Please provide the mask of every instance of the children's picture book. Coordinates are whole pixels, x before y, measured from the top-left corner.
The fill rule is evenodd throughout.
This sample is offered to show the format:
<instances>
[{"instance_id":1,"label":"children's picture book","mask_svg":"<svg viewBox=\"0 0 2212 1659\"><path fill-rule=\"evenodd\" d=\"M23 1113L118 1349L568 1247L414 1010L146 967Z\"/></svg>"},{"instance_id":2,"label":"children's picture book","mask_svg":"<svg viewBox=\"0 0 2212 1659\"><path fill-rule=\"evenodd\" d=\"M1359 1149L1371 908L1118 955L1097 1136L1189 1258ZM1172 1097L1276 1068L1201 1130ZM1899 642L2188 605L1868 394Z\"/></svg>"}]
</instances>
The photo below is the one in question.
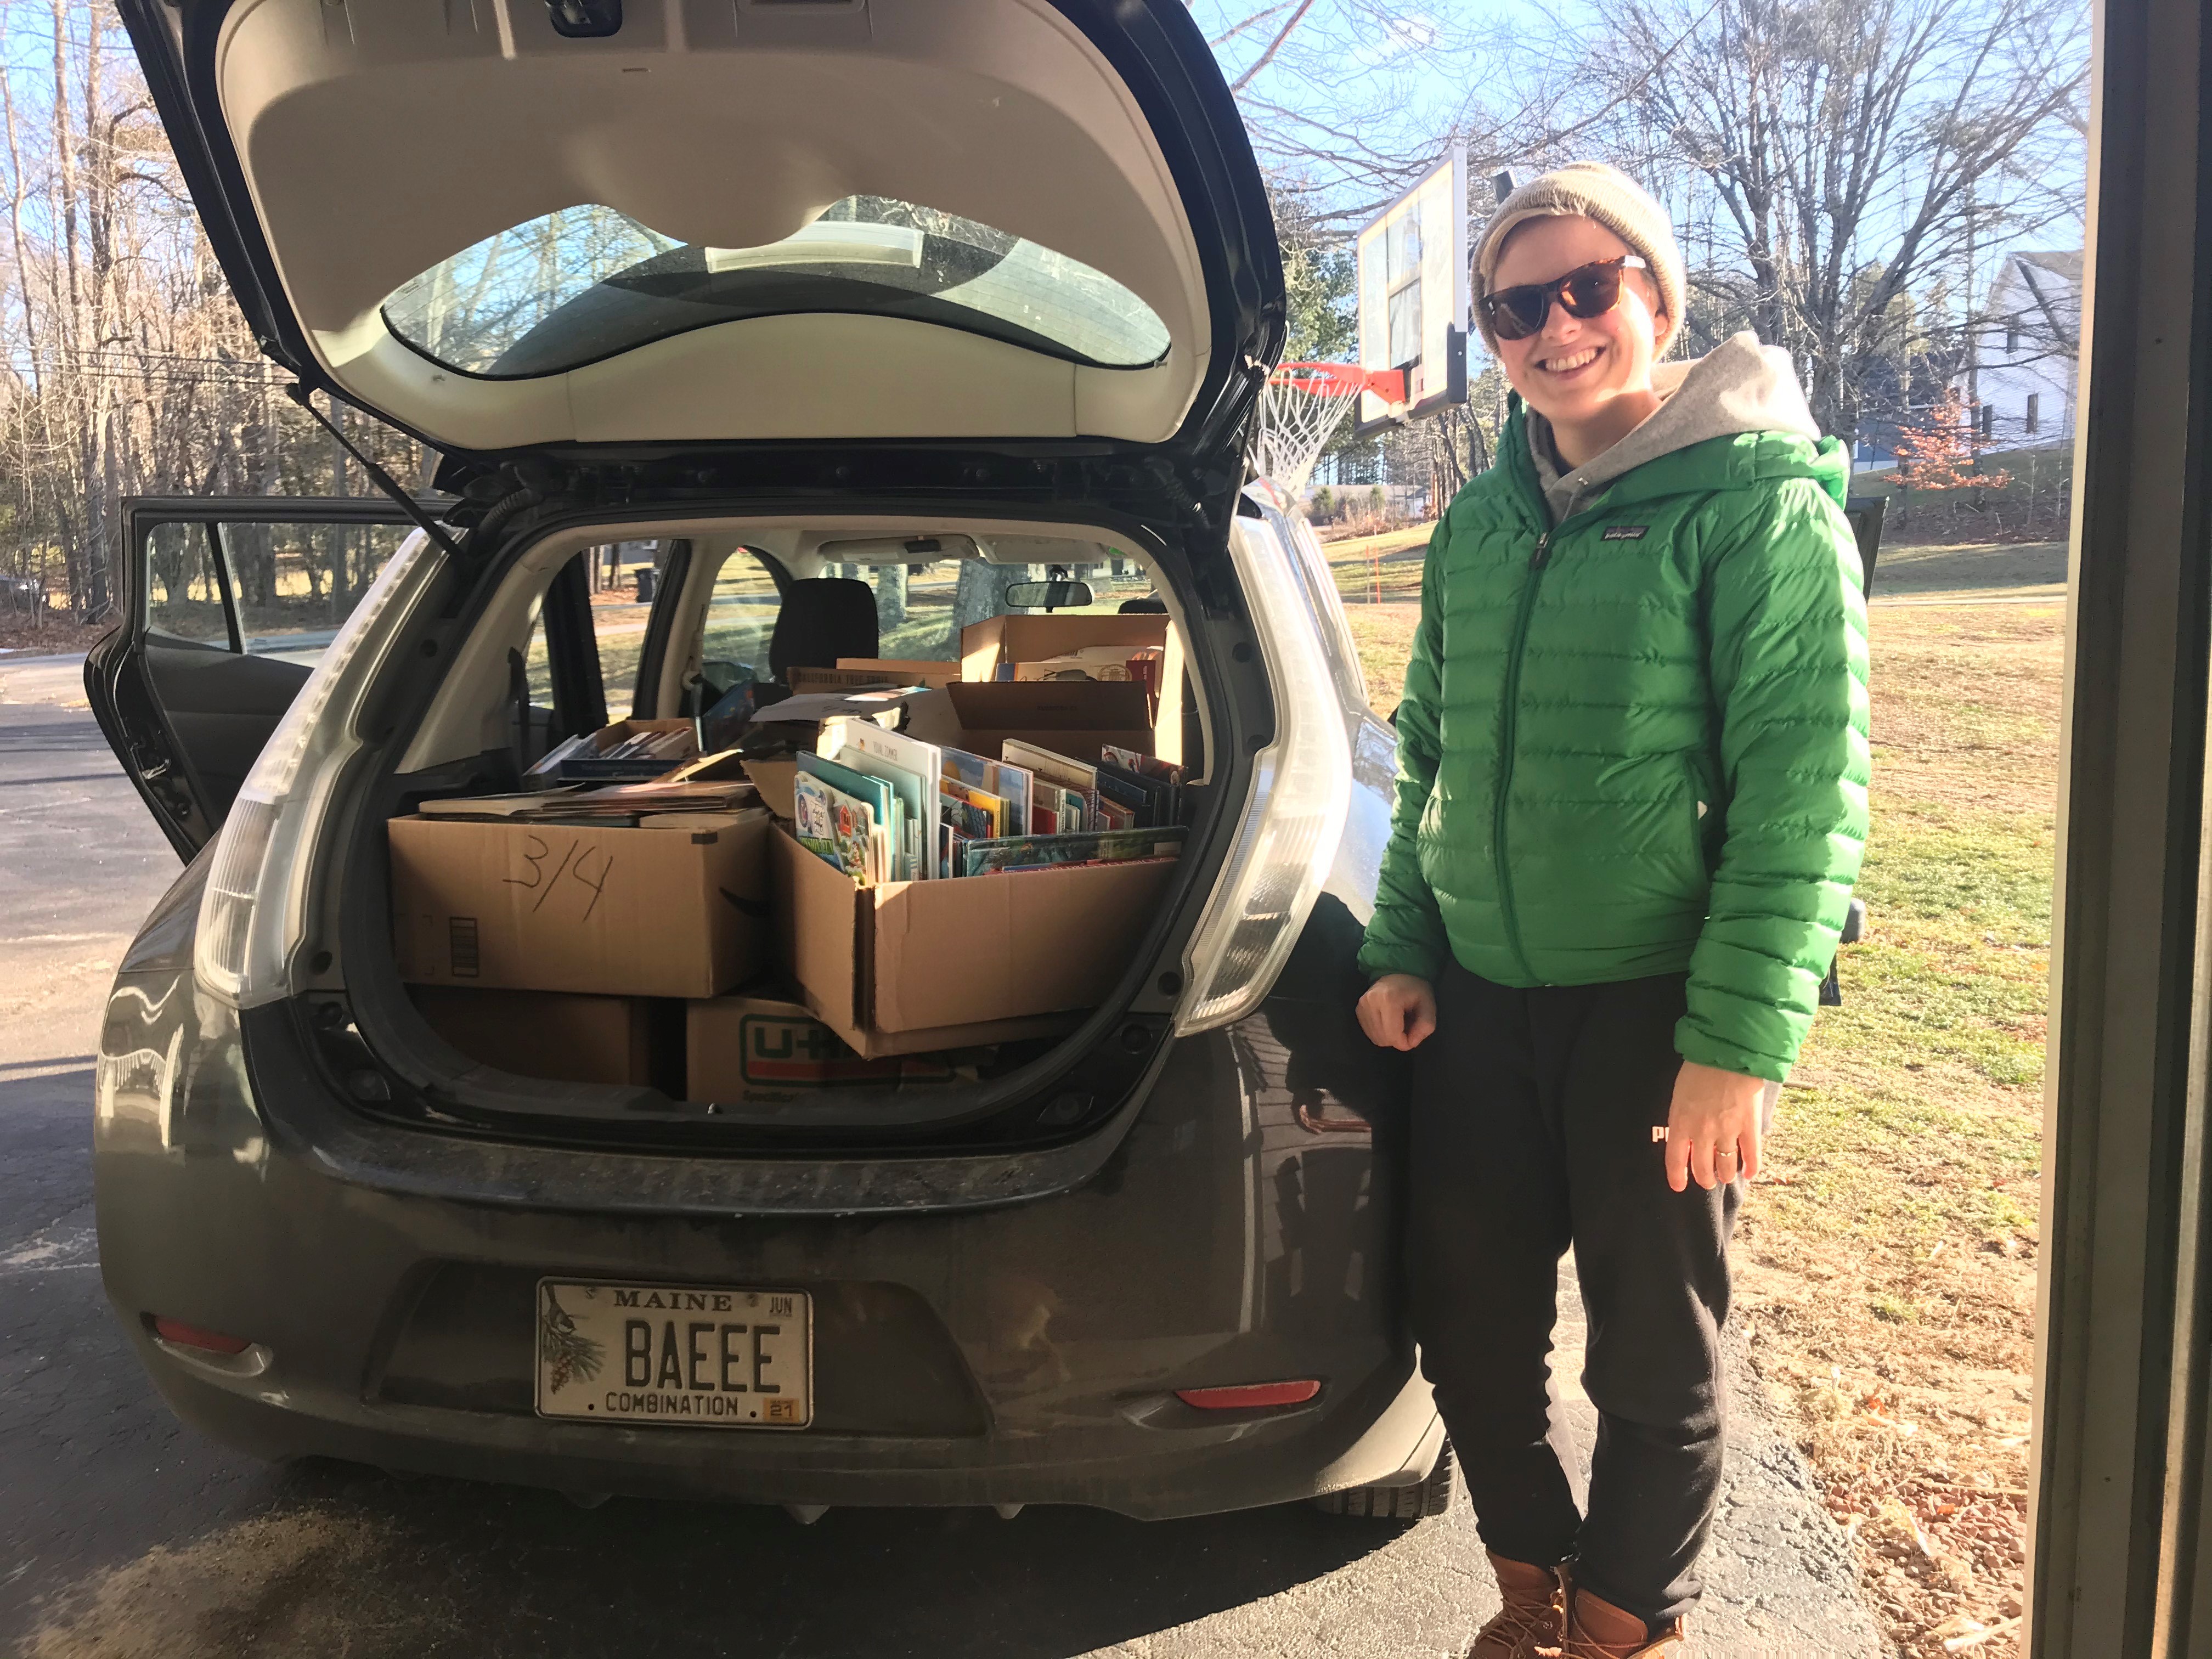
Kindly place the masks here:
<instances>
[{"instance_id":1,"label":"children's picture book","mask_svg":"<svg viewBox=\"0 0 2212 1659\"><path fill-rule=\"evenodd\" d=\"M933 861L922 859L922 849L935 850L940 818L938 783L942 764L939 747L884 729L867 720L840 720L825 722L817 743L818 755L889 783L904 808L903 836L895 879L921 879L934 875Z\"/></svg>"},{"instance_id":2,"label":"children's picture book","mask_svg":"<svg viewBox=\"0 0 2212 1659\"><path fill-rule=\"evenodd\" d=\"M1137 811L1140 824L1163 824L1180 821L1180 787L1161 776L1102 760L1099 769L1101 791Z\"/></svg>"},{"instance_id":3,"label":"children's picture book","mask_svg":"<svg viewBox=\"0 0 2212 1659\"><path fill-rule=\"evenodd\" d=\"M948 746L941 750L943 776L947 780L1002 799L1007 809L1001 834L1019 832L1019 827L1028 823L1037 781L1028 769Z\"/></svg>"},{"instance_id":4,"label":"children's picture book","mask_svg":"<svg viewBox=\"0 0 2212 1659\"><path fill-rule=\"evenodd\" d=\"M866 883L876 882L881 836L869 805L839 790L816 775L802 771L793 781L797 838L811 853Z\"/></svg>"},{"instance_id":5,"label":"children's picture book","mask_svg":"<svg viewBox=\"0 0 2212 1659\"><path fill-rule=\"evenodd\" d=\"M995 839L1005 834L1007 828L1006 804L1000 797L949 781L939 790L939 809L943 818L962 836L976 839Z\"/></svg>"},{"instance_id":6,"label":"children's picture book","mask_svg":"<svg viewBox=\"0 0 2212 1659\"><path fill-rule=\"evenodd\" d=\"M1134 811L1148 808L1151 798L1145 787L1123 769L1113 767L1102 763L1097 769L1098 788L1103 798Z\"/></svg>"},{"instance_id":7,"label":"children's picture book","mask_svg":"<svg viewBox=\"0 0 2212 1659\"><path fill-rule=\"evenodd\" d=\"M1097 766L1019 739L1007 738L1001 746L1006 762L1030 771L1040 784L1048 782L1080 798L1085 811L1086 830L1096 826L1097 820L1098 781Z\"/></svg>"},{"instance_id":8,"label":"children's picture book","mask_svg":"<svg viewBox=\"0 0 2212 1659\"><path fill-rule=\"evenodd\" d=\"M1079 832L1089 827L1082 797L1059 786L1039 781L1032 805L1030 833L1038 835Z\"/></svg>"},{"instance_id":9,"label":"children's picture book","mask_svg":"<svg viewBox=\"0 0 2212 1659\"><path fill-rule=\"evenodd\" d=\"M957 873L968 876L1053 867L1058 866L1178 857L1186 832L1180 825L1160 829L1001 838L990 842L973 842L960 851Z\"/></svg>"},{"instance_id":10,"label":"children's picture book","mask_svg":"<svg viewBox=\"0 0 2212 1659\"><path fill-rule=\"evenodd\" d=\"M702 754L723 750L735 744L751 721L761 692L750 671L745 670L739 681L696 718L696 746Z\"/></svg>"},{"instance_id":11,"label":"children's picture book","mask_svg":"<svg viewBox=\"0 0 2212 1659\"><path fill-rule=\"evenodd\" d=\"M1103 744L1101 748L1101 762L1179 785L1184 781L1182 769L1178 765L1117 745Z\"/></svg>"},{"instance_id":12,"label":"children's picture book","mask_svg":"<svg viewBox=\"0 0 2212 1659\"><path fill-rule=\"evenodd\" d=\"M799 774L819 776L825 783L871 807L873 824L883 831L886 849L885 862L871 872L871 879L894 879L890 872L895 866L891 856L908 845L905 826L905 806L890 782L824 757L802 751L796 757Z\"/></svg>"},{"instance_id":13,"label":"children's picture book","mask_svg":"<svg viewBox=\"0 0 2212 1659\"><path fill-rule=\"evenodd\" d=\"M1161 823L1183 822L1183 788L1186 776L1181 766L1111 744L1101 746L1101 771L1126 778L1145 788L1152 799L1152 822Z\"/></svg>"}]
</instances>

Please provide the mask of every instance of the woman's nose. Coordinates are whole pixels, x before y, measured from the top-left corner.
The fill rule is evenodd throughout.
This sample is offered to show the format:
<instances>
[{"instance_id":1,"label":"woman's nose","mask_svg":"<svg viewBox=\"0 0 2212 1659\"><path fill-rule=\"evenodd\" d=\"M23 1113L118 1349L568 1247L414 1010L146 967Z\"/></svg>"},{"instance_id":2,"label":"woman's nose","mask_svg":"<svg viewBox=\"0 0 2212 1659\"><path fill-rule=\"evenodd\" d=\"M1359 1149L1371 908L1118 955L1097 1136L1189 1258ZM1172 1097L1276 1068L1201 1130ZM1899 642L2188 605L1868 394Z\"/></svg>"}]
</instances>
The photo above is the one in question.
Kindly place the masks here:
<instances>
[{"instance_id":1,"label":"woman's nose","mask_svg":"<svg viewBox=\"0 0 2212 1659\"><path fill-rule=\"evenodd\" d=\"M1552 299L1544 327L1540 331L1542 339L1552 342L1564 342L1571 338L1579 331L1580 322L1569 313L1561 299L1555 295Z\"/></svg>"}]
</instances>

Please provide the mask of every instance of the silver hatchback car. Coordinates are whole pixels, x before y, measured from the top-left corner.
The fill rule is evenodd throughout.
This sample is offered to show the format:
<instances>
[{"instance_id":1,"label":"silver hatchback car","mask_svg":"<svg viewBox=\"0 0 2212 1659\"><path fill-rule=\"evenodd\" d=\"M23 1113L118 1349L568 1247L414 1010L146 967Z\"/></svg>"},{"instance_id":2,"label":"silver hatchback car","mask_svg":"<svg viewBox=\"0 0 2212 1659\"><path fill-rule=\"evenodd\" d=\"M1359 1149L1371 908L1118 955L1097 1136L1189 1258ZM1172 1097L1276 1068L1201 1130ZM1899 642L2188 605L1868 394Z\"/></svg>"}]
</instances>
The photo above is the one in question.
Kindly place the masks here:
<instances>
[{"instance_id":1,"label":"silver hatchback car","mask_svg":"<svg viewBox=\"0 0 2212 1659\"><path fill-rule=\"evenodd\" d=\"M1450 1460L1400 1312L1393 1146L1399 1071L1357 1032L1355 948L1370 906L1395 767L1319 547L1244 461L1259 387L1283 342L1284 282L1267 203L1234 105L1180 0L495 0L471 9L410 0L123 0L123 10L232 287L276 362L438 452L434 500L135 501L129 619L87 665L101 724L187 866L121 964L102 1032L95 1139L100 1254L107 1293L161 1390L186 1420L239 1447L587 1492L713 1496L789 1505L1081 1504L1161 1517L1318 1498L1343 1510L1411 1518L1443 1506ZM430 799L509 789L555 743L621 715L694 717L736 682L844 655L937 658L1039 567L1127 581L1180 646L1185 852L1098 1006L927 1092L824 1086L794 1104L692 1098L659 1024L647 1082L547 1081L462 1054L424 1019L394 957L386 823ZM725 1392L804 1388L804 1413L592 1422L544 1408L555 1280L667 1297L672 1364ZM285 549L352 537L320 629L284 613ZM593 604L597 549L649 542L659 551L649 605ZM832 624L825 599L874 574L875 616Z\"/></svg>"}]
</instances>

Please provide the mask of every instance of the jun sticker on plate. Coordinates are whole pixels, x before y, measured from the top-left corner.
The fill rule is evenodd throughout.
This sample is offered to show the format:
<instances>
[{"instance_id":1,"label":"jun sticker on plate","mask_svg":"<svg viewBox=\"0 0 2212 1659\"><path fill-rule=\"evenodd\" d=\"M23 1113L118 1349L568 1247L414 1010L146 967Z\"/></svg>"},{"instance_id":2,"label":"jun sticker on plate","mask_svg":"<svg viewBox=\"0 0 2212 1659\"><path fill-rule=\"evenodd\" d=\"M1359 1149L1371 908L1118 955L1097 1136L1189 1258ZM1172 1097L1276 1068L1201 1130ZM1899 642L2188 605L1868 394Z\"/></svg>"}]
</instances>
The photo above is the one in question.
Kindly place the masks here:
<instances>
[{"instance_id":1,"label":"jun sticker on plate","mask_svg":"<svg viewBox=\"0 0 2212 1659\"><path fill-rule=\"evenodd\" d=\"M536 1407L540 1417L678 1426L799 1429L811 1420L811 1306L808 1293L781 1289L548 1280L538 1284Z\"/></svg>"}]
</instances>

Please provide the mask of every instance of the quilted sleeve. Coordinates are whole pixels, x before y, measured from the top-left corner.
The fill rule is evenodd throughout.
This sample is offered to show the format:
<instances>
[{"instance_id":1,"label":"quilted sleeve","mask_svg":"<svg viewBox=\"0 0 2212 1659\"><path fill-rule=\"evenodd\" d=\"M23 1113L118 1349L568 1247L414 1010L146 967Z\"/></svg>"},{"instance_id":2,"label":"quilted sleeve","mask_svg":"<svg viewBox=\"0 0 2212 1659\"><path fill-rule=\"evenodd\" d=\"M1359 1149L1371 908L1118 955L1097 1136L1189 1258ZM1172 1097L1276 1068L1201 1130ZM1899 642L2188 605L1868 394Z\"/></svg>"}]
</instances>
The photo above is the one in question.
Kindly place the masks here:
<instances>
[{"instance_id":1,"label":"quilted sleeve","mask_svg":"<svg viewBox=\"0 0 2212 1659\"><path fill-rule=\"evenodd\" d=\"M1449 946L1433 892L1420 868L1417 836L1432 790L1439 760L1440 672L1442 618L1439 574L1446 554L1446 520L1439 520L1425 558L1420 614L1396 722L1398 764L1390 836L1381 863L1375 912L1366 930L1358 963L1371 980L1398 972L1436 981L1445 964Z\"/></svg>"},{"instance_id":2,"label":"quilted sleeve","mask_svg":"<svg viewBox=\"0 0 2212 1659\"><path fill-rule=\"evenodd\" d=\"M1725 831L1705 925L1691 960L1687 1013L1677 1027L1677 1046L1685 1059L1768 1080L1782 1079L1795 1060L1817 1008L1818 988L1835 951L1869 829L1868 659L1860 561L1847 520L1815 480L1792 477L1758 495L1742 522L1723 530L1706 577L1710 668L1727 794Z\"/></svg>"}]
</instances>

